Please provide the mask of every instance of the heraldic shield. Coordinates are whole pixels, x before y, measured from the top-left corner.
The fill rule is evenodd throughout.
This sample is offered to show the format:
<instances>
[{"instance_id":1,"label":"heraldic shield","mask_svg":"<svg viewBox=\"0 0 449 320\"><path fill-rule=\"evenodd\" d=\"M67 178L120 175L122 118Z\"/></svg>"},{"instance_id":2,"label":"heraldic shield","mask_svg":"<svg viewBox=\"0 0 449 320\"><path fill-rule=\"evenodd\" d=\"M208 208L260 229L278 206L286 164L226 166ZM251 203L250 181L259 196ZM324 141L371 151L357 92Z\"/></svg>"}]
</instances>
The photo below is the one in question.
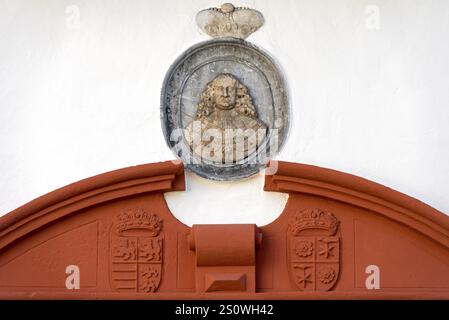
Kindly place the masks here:
<instances>
[{"instance_id":1,"label":"heraldic shield","mask_svg":"<svg viewBox=\"0 0 449 320\"><path fill-rule=\"evenodd\" d=\"M287 239L289 271L291 279L301 291L327 291L332 289L336 283L338 279L340 267L340 247L339 222L333 214L317 209L307 209L296 213L294 218L290 220Z\"/></svg>"},{"instance_id":2,"label":"heraldic shield","mask_svg":"<svg viewBox=\"0 0 449 320\"><path fill-rule=\"evenodd\" d=\"M154 292L158 289L161 279L163 252L163 238L160 234L162 227L162 222L157 215L149 213L142 209L134 209L122 213L117 216L111 231L110 251L111 273L110 271L112 285L117 291L124 292L142 292L147 293Z\"/></svg>"}]
</instances>

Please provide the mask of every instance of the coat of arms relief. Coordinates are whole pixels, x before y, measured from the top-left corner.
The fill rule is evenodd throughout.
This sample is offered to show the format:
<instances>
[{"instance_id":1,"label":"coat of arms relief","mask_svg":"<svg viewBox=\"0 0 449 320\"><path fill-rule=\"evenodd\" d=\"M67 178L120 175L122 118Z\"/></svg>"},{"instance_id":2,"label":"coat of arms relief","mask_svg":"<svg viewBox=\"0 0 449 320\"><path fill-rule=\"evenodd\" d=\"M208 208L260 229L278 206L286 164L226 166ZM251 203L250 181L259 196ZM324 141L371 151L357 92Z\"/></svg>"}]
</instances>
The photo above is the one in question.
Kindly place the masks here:
<instances>
[{"instance_id":1,"label":"coat of arms relief","mask_svg":"<svg viewBox=\"0 0 449 320\"><path fill-rule=\"evenodd\" d=\"M140 208L135 208L122 213L116 216L110 235L110 273L112 285L117 291L124 292L143 292L147 293L154 292L158 289L162 277L163 248L162 221L158 216Z\"/></svg>"},{"instance_id":2,"label":"coat of arms relief","mask_svg":"<svg viewBox=\"0 0 449 320\"><path fill-rule=\"evenodd\" d=\"M288 248L287 255L290 277L300 291L327 291L332 289L337 282L340 270L340 246L339 221L332 213L317 209L308 209L297 212L294 218L290 220L287 237L287 246Z\"/></svg>"}]
</instances>

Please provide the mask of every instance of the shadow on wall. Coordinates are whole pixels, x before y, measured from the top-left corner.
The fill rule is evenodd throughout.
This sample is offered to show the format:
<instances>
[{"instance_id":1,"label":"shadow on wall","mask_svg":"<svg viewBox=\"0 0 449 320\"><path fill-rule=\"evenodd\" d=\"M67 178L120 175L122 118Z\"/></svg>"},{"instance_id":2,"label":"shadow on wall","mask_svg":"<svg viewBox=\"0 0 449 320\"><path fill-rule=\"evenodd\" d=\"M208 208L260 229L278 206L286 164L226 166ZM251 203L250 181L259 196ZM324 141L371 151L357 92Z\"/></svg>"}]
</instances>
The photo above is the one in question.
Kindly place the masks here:
<instances>
[{"instance_id":1,"label":"shadow on wall","mask_svg":"<svg viewBox=\"0 0 449 320\"><path fill-rule=\"evenodd\" d=\"M186 191L165 193L165 197L168 207L175 217L188 226L195 224L247 223L253 223L259 226L265 225L277 219L283 211L288 199L288 194L273 192L267 192L263 191L264 179L263 170L260 174L244 180L235 182L219 182L205 179L186 171Z\"/></svg>"}]
</instances>

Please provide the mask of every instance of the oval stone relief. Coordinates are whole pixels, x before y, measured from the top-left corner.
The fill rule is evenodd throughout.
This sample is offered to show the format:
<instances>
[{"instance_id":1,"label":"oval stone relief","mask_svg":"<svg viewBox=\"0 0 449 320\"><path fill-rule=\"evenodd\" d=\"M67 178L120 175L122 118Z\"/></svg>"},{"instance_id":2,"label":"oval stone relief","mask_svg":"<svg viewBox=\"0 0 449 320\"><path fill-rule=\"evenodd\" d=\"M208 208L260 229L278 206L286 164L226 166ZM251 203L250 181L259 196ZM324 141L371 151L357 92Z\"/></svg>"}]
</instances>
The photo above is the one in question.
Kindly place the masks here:
<instances>
[{"instance_id":1,"label":"oval stone relief","mask_svg":"<svg viewBox=\"0 0 449 320\"><path fill-rule=\"evenodd\" d=\"M288 129L288 104L284 81L276 65L269 56L253 45L243 40L234 38L220 38L204 42L190 48L177 59L168 72L164 81L161 100L161 114L162 126L167 144L184 163L187 170L192 171L203 177L215 180L234 180L249 177L263 168L268 160L275 155L283 143Z\"/></svg>"}]
</instances>

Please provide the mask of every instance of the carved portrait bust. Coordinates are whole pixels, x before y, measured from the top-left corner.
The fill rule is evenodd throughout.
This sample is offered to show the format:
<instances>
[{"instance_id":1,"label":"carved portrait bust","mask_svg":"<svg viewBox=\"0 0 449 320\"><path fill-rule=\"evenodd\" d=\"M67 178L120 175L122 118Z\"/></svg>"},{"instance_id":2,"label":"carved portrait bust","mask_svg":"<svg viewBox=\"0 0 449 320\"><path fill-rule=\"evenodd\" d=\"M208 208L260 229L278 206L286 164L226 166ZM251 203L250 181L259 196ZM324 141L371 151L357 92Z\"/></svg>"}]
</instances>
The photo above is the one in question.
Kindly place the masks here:
<instances>
[{"instance_id":1,"label":"carved portrait bust","mask_svg":"<svg viewBox=\"0 0 449 320\"><path fill-rule=\"evenodd\" d=\"M234 163L240 161L257 150L261 145L267 133L267 125L260 120L247 87L234 76L227 73L221 73L207 84L203 90L194 119L185 127L185 137L190 147L192 152L204 159L218 163Z\"/></svg>"},{"instance_id":2,"label":"carved portrait bust","mask_svg":"<svg viewBox=\"0 0 449 320\"><path fill-rule=\"evenodd\" d=\"M252 9L236 7L227 4L219 8L209 8L198 13L197 22L201 30L214 38L194 45L182 53L171 66L164 79L161 97L161 124L166 143L176 157L180 159L187 170L207 179L222 181L240 180L255 175L266 167L267 162L277 154L284 144L289 128L289 114L288 91L280 70L270 55L244 39L259 28L264 22L262 14Z\"/></svg>"}]
</instances>

